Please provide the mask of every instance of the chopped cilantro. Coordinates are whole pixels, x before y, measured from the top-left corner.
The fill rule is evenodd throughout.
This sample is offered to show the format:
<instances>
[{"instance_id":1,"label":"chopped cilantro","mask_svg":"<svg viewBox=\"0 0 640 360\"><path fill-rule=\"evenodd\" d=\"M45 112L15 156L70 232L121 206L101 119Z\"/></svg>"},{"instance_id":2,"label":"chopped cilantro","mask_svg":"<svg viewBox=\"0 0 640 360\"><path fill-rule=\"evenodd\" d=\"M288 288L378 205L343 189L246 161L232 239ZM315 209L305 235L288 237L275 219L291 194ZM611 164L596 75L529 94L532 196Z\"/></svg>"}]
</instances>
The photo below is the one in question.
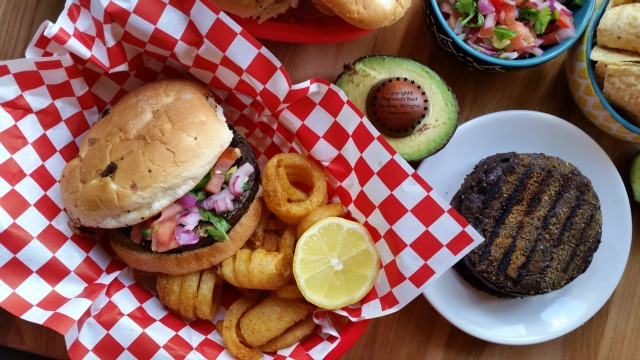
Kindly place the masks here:
<instances>
[{"instance_id":1,"label":"chopped cilantro","mask_svg":"<svg viewBox=\"0 0 640 360\"><path fill-rule=\"evenodd\" d=\"M212 175L210 170L199 182L192 190L192 192L196 192L196 191L201 189L208 183Z\"/></svg>"},{"instance_id":2,"label":"chopped cilantro","mask_svg":"<svg viewBox=\"0 0 640 360\"><path fill-rule=\"evenodd\" d=\"M143 227L142 229L141 227L141 233L144 238L149 239L151 238L151 228L147 227Z\"/></svg>"},{"instance_id":3,"label":"chopped cilantro","mask_svg":"<svg viewBox=\"0 0 640 360\"><path fill-rule=\"evenodd\" d=\"M209 235L213 237L217 241L221 241L228 240L227 231L231 228L227 221L211 212L200 208L197 208L203 220L208 222L212 224L211 226L206 226L205 228Z\"/></svg>"},{"instance_id":4,"label":"chopped cilantro","mask_svg":"<svg viewBox=\"0 0 640 360\"><path fill-rule=\"evenodd\" d=\"M189 193L195 196L198 201L202 201L203 200L207 197L207 193L203 190L191 190Z\"/></svg>"},{"instance_id":5,"label":"chopped cilantro","mask_svg":"<svg viewBox=\"0 0 640 360\"><path fill-rule=\"evenodd\" d=\"M510 39L516 36L518 31L512 30L504 26L497 26L493 28L493 32L495 36L501 39Z\"/></svg>"},{"instance_id":6,"label":"chopped cilantro","mask_svg":"<svg viewBox=\"0 0 640 360\"><path fill-rule=\"evenodd\" d=\"M225 182L228 182L232 174L237 170L237 166L234 165L226 172L225 177Z\"/></svg>"},{"instance_id":7,"label":"chopped cilantro","mask_svg":"<svg viewBox=\"0 0 640 360\"><path fill-rule=\"evenodd\" d=\"M534 25L534 29L535 33L539 35L544 33L548 25L552 18L550 8L546 7L540 10L536 10L532 8L520 8L519 19L522 20L528 20L533 21Z\"/></svg>"},{"instance_id":8,"label":"chopped cilantro","mask_svg":"<svg viewBox=\"0 0 640 360\"><path fill-rule=\"evenodd\" d=\"M455 9L463 15L459 21L463 25L469 27L480 27L484 24L484 19L483 15L479 13L477 4L477 0L457 0L454 5ZM471 22L475 17L477 22Z\"/></svg>"}]
</instances>

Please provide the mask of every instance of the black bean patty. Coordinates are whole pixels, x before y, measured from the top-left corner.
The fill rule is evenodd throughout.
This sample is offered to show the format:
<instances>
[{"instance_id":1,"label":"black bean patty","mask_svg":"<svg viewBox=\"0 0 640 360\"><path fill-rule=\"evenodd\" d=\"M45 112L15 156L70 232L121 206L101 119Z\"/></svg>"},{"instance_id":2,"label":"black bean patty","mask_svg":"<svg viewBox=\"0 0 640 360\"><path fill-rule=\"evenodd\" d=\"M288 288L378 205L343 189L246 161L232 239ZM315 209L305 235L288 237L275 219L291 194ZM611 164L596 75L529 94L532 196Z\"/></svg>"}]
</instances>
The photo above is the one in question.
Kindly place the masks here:
<instances>
[{"instance_id":1,"label":"black bean patty","mask_svg":"<svg viewBox=\"0 0 640 360\"><path fill-rule=\"evenodd\" d=\"M463 278L478 289L500 297L519 297L543 294L562 288L586 271L601 241L602 221L600 203L590 181L573 165L556 157L530 153L522 154L512 152L493 155L480 161L466 177L461 187L453 198L451 204L486 240L463 258L454 267Z\"/></svg>"}]
</instances>

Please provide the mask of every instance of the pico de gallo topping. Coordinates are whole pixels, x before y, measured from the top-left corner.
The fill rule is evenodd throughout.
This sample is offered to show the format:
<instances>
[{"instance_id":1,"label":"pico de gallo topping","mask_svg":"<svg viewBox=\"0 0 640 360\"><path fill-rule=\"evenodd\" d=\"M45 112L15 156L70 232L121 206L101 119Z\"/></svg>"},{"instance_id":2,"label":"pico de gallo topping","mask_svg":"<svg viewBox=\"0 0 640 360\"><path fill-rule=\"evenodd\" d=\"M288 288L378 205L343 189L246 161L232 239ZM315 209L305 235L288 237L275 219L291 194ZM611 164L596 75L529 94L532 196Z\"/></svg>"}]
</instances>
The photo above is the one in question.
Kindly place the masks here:
<instances>
[{"instance_id":1,"label":"pico de gallo topping","mask_svg":"<svg viewBox=\"0 0 640 360\"><path fill-rule=\"evenodd\" d=\"M542 55L544 46L559 43L566 39L576 36L572 13L564 4L563 0L438 0L439 8L450 27L457 36L473 48L484 54L494 57L505 59L515 59ZM581 6L581 0L577 0L575 6Z\"/></svg>"},{"instance_id":2,"label":"pico de gallo topping","mask_svg":"<svg viewBox=\"0 0 640 360\"><path fill-rule=\"evenodd\" d=\"M234 208L234 199L246 190L249 177L254 171L254 167L249 163L245 163L238 167L233 164L242 156L240 149L230 147L224 151L212 169L192 190L164 209L158 217L151 218L132 226L130 236L132 241L139 245L144 240L151 242L151 251L164 252L186 245L191 245L197 243L201 236L196 229L197 226L216 241L228 240L227 233L231 227L227 221L219 215Z\"/></svg>"}]
</instances>

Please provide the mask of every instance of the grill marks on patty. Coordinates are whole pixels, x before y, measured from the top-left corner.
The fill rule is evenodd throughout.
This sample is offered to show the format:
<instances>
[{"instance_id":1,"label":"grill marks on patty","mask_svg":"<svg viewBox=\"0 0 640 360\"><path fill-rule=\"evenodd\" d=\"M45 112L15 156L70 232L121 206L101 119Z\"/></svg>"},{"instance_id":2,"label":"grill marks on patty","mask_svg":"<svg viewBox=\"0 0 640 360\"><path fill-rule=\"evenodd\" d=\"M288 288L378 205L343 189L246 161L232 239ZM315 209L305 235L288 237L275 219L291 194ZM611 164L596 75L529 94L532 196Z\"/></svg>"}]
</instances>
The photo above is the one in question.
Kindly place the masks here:
<instances>
[{"instance_id":1,"label":"grill marks on patty","mask_svg":"<svg viewBox=\"0 0 640 360\"><path fill-rule=\"evenodd\" d=\"M488 157L477 165L452 200L452 205L485 237L485 241L465 257L456 267L462 275L474 285L499 296L524 296L545 293L563 287L586 270L599 244L601 235L601 216L599 202L589 180L572 165L557 158L539 154L526 154L506 153Z\"/></svg>"}]
</instances>

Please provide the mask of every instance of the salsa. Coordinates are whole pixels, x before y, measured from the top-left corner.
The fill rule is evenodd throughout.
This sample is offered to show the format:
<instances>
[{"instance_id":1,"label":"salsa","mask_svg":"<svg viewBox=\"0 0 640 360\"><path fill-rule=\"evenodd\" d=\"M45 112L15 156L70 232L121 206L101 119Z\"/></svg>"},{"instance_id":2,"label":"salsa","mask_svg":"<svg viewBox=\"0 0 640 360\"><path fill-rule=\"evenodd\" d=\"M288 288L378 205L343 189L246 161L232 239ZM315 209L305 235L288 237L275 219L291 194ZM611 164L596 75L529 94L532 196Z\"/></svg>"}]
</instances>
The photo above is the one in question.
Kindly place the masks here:
<instances>
[{"instance_id":1,"label":"salsa","mask_svg":"<svg viewBox=\"0 0 640 360\"><path fill-rule=\"evenodd\" d=\"M457 36L473 48L487 55L504 59L515 59L542 55L544 46L556 44L576 35L572 12L565 6L564 1L552 0L438 0L439 8L450 27Z\"/></svg>"}]
</instances>

